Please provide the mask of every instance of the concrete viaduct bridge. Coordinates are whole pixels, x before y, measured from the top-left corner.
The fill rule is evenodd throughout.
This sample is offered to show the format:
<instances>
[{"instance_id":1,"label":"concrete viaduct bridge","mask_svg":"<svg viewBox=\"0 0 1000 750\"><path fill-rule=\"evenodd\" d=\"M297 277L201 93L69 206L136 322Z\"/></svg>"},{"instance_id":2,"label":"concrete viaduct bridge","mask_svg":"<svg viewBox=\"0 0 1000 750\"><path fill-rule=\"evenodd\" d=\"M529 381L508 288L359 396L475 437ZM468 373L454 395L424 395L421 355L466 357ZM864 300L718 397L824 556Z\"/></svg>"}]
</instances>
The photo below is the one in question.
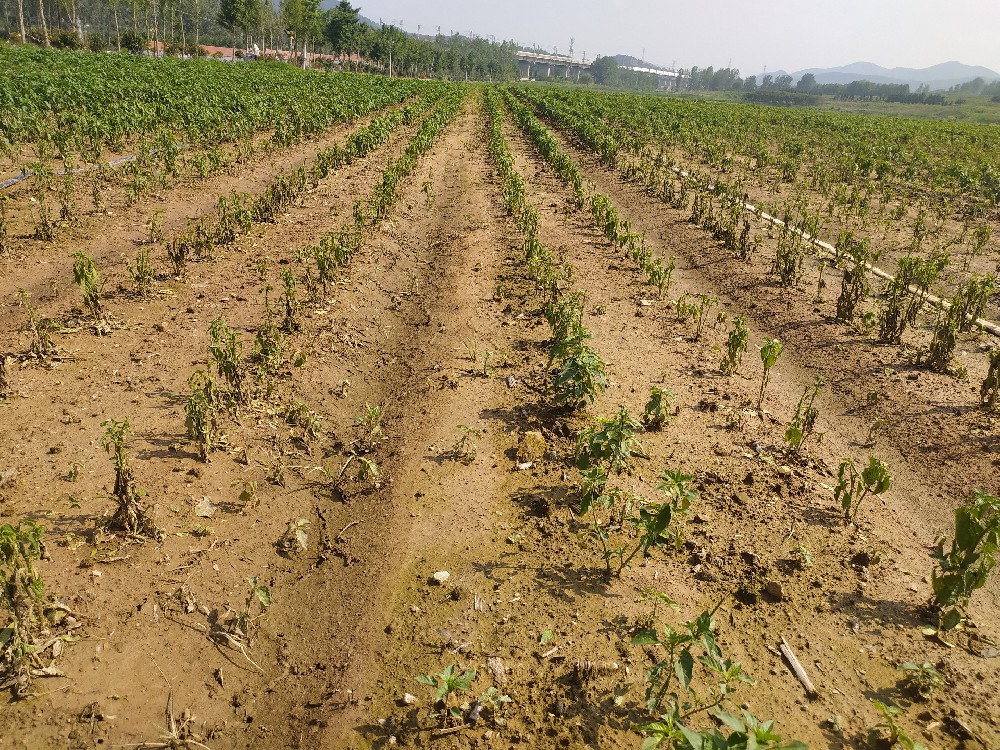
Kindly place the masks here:
<instances>
[{"instance_id":1,"label":"concrete viaduct bridge","mask_svg":"<svg viewBox=\"0 0 1000 750\"><path fill-rule=\"evenodd\" d=\"M523 51L517 51L516 56L518 60L521 80L554 77L566 78L570 80L578 80L581 73L588 67L588 63L564 55L546 54Z\"/></svg>"}]
</instances>

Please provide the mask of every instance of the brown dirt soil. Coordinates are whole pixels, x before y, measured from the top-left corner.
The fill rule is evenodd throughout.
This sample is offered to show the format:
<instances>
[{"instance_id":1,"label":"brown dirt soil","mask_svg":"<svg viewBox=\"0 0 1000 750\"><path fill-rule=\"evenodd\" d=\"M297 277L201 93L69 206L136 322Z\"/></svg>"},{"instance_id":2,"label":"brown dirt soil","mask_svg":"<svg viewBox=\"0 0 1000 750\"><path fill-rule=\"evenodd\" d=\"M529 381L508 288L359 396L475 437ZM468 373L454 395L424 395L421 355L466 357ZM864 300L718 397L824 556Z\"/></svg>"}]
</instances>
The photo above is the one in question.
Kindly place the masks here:
<instances>
[{"instance_id":1,"label":"brown dirt soil","mask_svg":"<svg viewBox=\"0 0 1000 750\"><path fill-rule=\"evenodd\" d=\"M531 201L541 213L541 240L575 269L569 286L586 293L586 323L613 383L588 413L611 417L621 405L640 415L653 384L676 393L674 418L662 431L641 434L650 457L625 483L652 498L662 469L683 469L700 493L678 551L658 550L608 582L588 521L580 516L572 438L589 417L552 408L543 302L524 275L519 236L504 211L476 97L472 98L402 187L399 202L325 299L303 307L302 328L286 344L308 356L303 366L281 368L271 397L220 421L228 445L199 462L183 428L188 376L207 362L208 324L222 314L250 349L263 319L263 284L280 289L280 269L304 276L295 251L350 219L354 199L366 194L413 128L373 155L333 175L273 225L261 225L146 303L115 293L107 304L124 326L102 338L82 330L57 336L66 360L16 367L0 433L8 457L0 497L0 522L31 516L46 525L49 559L39 563L48 594L64 600L81 624L54 664L67 676L36 681L39 698L0 705L0 748L85 748L168 741L169 712L209 748L521 747L635 748L651 651L629 643L637 626L685 621L716 605L720 645L755 680L733 699L814 748L854 748L877 719L870 697L906 705L905 728L934 748L995 748L1000 738L997 662L922 637L934 538L951 527L951 511L977 487L997 493L996 426L977 412L971 385L915 370L901 350L877 347L827 318L831 303L769 285L764 259L741 265L682 216L581 156L581 167L661 256L679 259L669 296L714 293L730 319L743 313L751 324L751 349L735 377L717 371L728 324L707 325L699 340L632 267L570 204L567 191L512 129L507 131ZM129 445L138 481L167 537L133 545L94 527L111 510L112 465L100 444L102 419L126 417L136 429ZM472 698L493 686L512 699L471 726L435 739L432 689L414 679L454 664L477 671ZM894 488L861 509L859 528L844 527L831 490L842 457L867 458L864 440L875 414L889 422L873 450L893 467ZM11 266L2 282L3 300L12 305L17 287L35 288L44 314L62 317L79 299L69 286L68 239L38 253L48 264ZM358 443L365 404L383 406L385 436L367 455L382 466L379 488L353 481L334 493L320 467L338 471ZM786 454L781 436L801 394L817 373L828 382L818 401L822 438L797 457ZM242 608L251 576L270 587L272 603L244 655L214 624ZM126 227L108 229L99 266L116 286L144 228L138 213ZM912 701L900 687L902 661L935 662L950 685L926 702ZM762 371L753 345L776 334L786 343L760 414L752 408ZM972 614L983 636L996 640L1000 590L995 580L973 598ZM207 191L167 196L163 211L177 224L215 201ZM820 693L809 701L776 650L786 636ZM282 406L302 402L322 420L319 436L310 440L285 421ZM276 543L296 519L308 520L306 552L280 555ZM525 431L541 431L547 450L518 472L517 446ZM680 611L657 610L640 595L651 588L673 597ZM12 306L3 332L12 349L25 312ZM875 389L884 394L873 412L863 404ZM813 555L810 566L795 561L801 546Z\"/></svg>"}]
</instances>

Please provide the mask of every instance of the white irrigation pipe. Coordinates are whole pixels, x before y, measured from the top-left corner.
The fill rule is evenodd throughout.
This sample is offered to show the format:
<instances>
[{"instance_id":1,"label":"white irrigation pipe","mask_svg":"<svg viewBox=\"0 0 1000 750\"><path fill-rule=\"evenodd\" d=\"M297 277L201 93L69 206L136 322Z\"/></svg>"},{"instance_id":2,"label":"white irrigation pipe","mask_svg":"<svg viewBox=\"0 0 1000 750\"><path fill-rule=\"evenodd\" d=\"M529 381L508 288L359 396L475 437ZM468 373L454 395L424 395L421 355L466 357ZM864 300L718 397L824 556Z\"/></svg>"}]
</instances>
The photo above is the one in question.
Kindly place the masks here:
<instances>
[{"instance_id":1,"label":"white irrigation pipe","mask_svg":"<svg viewBox=\"0 0 1000 750\"><path fill-rule=\"evenodd\" d=\"M838 258L836 248L828 243L817 238L796 227L788 225L788 229L827 254L834 259ZM931 305L947 310L951 308L951 303L923 290L911 286L907 289ZM762 220L781 227L786 226L786 222L763 211L752 204L741 201L743 208L757 216ZM994 336L1000 337L1000 325L986 319L978 318L973 320L973 325ZM895 277L870 263L866 263L865 267L878 277L888 281L894 281ZM682 180L690 177L689 173L676 167L670 167ZM708 186L709 191L715 191L715 186Z\"/></svg>"}]
</instances>

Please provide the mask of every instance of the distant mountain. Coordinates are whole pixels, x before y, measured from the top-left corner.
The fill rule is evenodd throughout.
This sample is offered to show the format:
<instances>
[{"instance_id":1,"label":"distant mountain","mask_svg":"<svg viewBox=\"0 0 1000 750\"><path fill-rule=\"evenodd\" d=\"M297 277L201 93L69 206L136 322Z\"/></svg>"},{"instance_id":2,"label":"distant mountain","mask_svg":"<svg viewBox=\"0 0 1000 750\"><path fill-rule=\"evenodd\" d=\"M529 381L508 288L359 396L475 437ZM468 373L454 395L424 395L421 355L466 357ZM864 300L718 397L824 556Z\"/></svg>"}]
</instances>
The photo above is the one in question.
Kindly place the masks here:
<instances>
[{"instance_id":1,"label":"distant mountain","mask_svg":"<svg viewBox=\"0 0 1000 750\"><path fill-rule=\"evenodd\" d=\"M941 90L982 77L986 82L1000 80L1000 73L981 66L971 66L952 61L921 69L904 68L900 67L890 69L868 62L857 62L845 66L830 68L811 68L798 71L790 74L796 82L805 74L812 73L820 84L830 83L843 84L858 80L866 80L876 83L909 84L912 90L926 83L932 90ZM786 72L780 70L769 74L776 77Z\"/></svg>"},{"instance_id":2,"label":"distant mountain","mask_svg":"<svg viewBox=\"0 0 1000 750\"><path fill-rule=\"evenodd\" d=\"M639 68L645 68L659 70L665 70L667 69L632 56L619 54L615 56L617 64L622 67Z\"/></svg>"}]
</instances>

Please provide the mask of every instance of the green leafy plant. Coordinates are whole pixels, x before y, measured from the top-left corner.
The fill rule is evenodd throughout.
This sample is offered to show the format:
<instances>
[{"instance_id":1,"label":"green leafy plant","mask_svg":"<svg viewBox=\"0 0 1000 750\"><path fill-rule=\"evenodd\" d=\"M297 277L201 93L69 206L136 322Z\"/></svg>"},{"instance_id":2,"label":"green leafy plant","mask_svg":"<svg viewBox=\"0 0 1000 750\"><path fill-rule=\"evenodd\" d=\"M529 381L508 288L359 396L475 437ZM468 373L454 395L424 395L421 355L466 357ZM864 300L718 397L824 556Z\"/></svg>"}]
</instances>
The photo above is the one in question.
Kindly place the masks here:
<instances>
[{"instance_id":1,"label":"green leafy plant","mask_svg":"<svg viewBox=\"0 0 1000 750\"><path fill-rule=\"evenodd\" d=\"M185 405L186 420L185 425L188 436L197 444L201 461L207 461L210 453L217 444L217 415L215 382L210 373L199 369L189 377L188 384L192 392Z\"/></svg>"},{"instance_id":2,"label":"green leafy plant","mask_svg":"<svg viewBox=\"0 0 1000 750\"><path fill-rule=\"evenodd\" d=\"M36 639L43 624L43 581L35 566L42 554L44 529L33 520L22 520L15 525L7 524L0 525L0 610L7 613L9 620L0 630L0 688L12 687L14 699L31 697L32 668L36 649Z\"/></svg>"},{"instance_id":3,"label":"green leafy plant","mask_svg":"<svg viewBox=\"0 0 1000 750\"><path fill-rule=\"evenodd\" d=\"M959 627L967 618L966 609L974 591L984 586L995 564L1000 544L1000 499L978 490L972 499L955 511L955 530L950 549L945 552L943 539L932 556L938 563L932 575L933 607L938 614L938 630L949 630Z\"/></svg>"},{"instance_id":4,"label":"green leafy plant","mask_svg":"<svg viewBox=\"0 0 1000 750\"><path fill-rule=\"evenodd\" d=\"M655 719L635 726L635 730L644 734L643 750L658 748L681 750L712 750L757 748L805 750L799 742L783 743L774 730L772 721L761 722L743 709L740 717L723 709L738 684L753 684L739 663L725 657L716 639L715 610L705 610L694 620L676 626L664 625L661 633L653 627L637 631L632 638L633 645L659 650L663 655L647 673L646 708ZM727 737L714 727L699 731L692 726L701 713L710 713L730 731Z\"/></svg>"},{"instance_id":5,"label":"green leafy plant","mask_svg":"<svg viewBox=\"0 0 1000 750\"><path fill-rule=\"evenodd\" d=\"M929 662L918 663L914 662L906 662L899 665L898 669L904 673L904 687L921 698L927 700L934 692L944 689L947 683L943 675Z\"/></svg>"},{"instance_id":6,"label":"green leafy plant","mask_svg":"<svg viewBox=\"0 0 1000 750\"><path fill-rule=\"evenodd\" d=\"M354 426L360 430L361 435L354 444L360 453L372 453L386 438L383 426L383 410L381 406L374 406L366 402L364 406L364 414L354 419Z\"/></svg>"},{"instance_id":7,"label":"green leafy plant","mask_svg":"<svg viewBox=\"0 0 1000 750\"><path fill-rule=\"evenodd\" d=\"M838 483L835 489L835 500L839 502L845 514L845 524L855 523L858 511L863 500L869 495L882 495L891 488L892 478L885 463L873 456L864 470L859 471L853 460L848 459L842 462L838 470Z\"/></svg>"},{"instance_id":8,"label":"green leafy plant","mask_svg":"<svg viewBox=\"0 0 1000 750\"><path fill-rule=\"evenodd\" d=\"M698 732L686 727L668 716L660 720L639 725L635 728L647 735L641 750L651 750L662 747L666 750L746 750L753 747L762 750L807 750L807 746L799 741L783 742L781 736L774 731L774 720L760 721L748 711L741 708L739 716L716 707L711 714L725 727L726 733L714 728Z\"/></svg>"},{"instance_id":9,"label":"green leafy plant","mask_svg":"<svg viewBox=\"0 0 1000 750\"><path fill-rule=\"evenodd\" d=\"M577 410L591 403L607 388L608 382L604 361L586 344L581 344L563 359L561 367L555 375L553 383L557 403Z\"/></svg>"},{"instance_id":10,"label":"green leafy plant","mask_svg":"<svg viewBox=\"0 0 1000 750\"><path fill-rule=\"evenodd\" d=\"M447 666L440 674L423 674L416 677L418 682L436 689L434 700L438 710L431 716L440 717L443 725L449 718L461 720L463 715L459 702L461 695L469 691L477 676L477 671L473 669L463 671L455 664Z\"/></svg>"},{"instance_id":11,"label":"green leafy plant","mask_svg":"<svg viewBox=\"0 0 1000 750\"><path fill-rule=\"evenodd\" d=\"M726 350L720 365L720 370L727 375L735 374L741 363L744 355L748 348L749 332L746 320L743 316L737 316L733 321L733 329L729 332L726 344Z\"/></svg>"},{"instance_id":12,"label":"green leafy plant","mask_svg":"<svg viewBox=\"0 0 1000 750\"><path fill-rule=\"evenodd\" d=\"M814 382L811 386L807 386L797 406L796 411L784 435L785 442L789 445L793 452L798 453L806 441L813 433L819 412L815 405L815 400L824 384L822 376L816 376Z\"/></svg>"},{"instance_id":13,"label":"green leafy plant","mask_svg":"<svg viewBox=\"0 0 1000 750\"><path fill-rule=\"evenodd\" d=\"M570 355L590 337L589 331L582 325L582 320L585 297L580 291L562 295L546 304L544 314L552 332L552 338L550 349L549 366L554 361Z\"/></svg>"},{"instance_id":14,"label":"green leafy plant","mask_svg":"<svg viewBox=\"0 0 1000 750\"><path fill-rule=\"evenodd\" d=\"M783 346L778 338L765 339L760 350L760 355L763 365L763 372L760 390L758 395L757 404L757 409L760 410L762 406L766 388L770 378L770 371L777 362L783 352Z\"/></svg>"},{"instance_id":15,"label":"green leafy plant","mask_svg":"<svg viewBox=\"0 0 1000 750\"><path fill-rule=\"evenodd\" d=\"M162 539L164 534L156 525L141 501L144 492L140 492L135 485L134 472L127 452L126 441L131 429L130 422L126 419L121 422L106 420L100 424L106 429L101 441L105 451L112 455L115 471L115 479L113 495L117 503L116 511L108 522L108 528L120 530L135 538L151 537L158 540Z\"/></svg>"},{"instance_id":16,"label":"green leafy plant","mask_svg":"<svg viewBox=\"0 0 1000 750\"><path fill-rule=\"evenodd\" d=\"M873 698L872 703L883 719L874 726L868 729L867 738L867 743L870 748L889 748L889 750L929 750L925 745L909 737L899 724L899 719L904 713L902 709L894 705L888 705Z\"/></svg>"},{"instance_id":17,"label":"green leafy plant","mask_svg":"<svg viewBox=\"0 0 1000 750\"><path fill-rule=\"evenodd\" d=\"M670 411L675 395L667 389L657 386L653 386L650 393L650 397L645 406L642 421L647 430L659 431L670 419Z\"/></svg>"},{"instance_id":18,"label":"green leafy plant","mask_svg":"<svg viewBox=\"0 0 1000 750\"><path fill-rule=\"evenodd\" d=\"M688 514L691 504L699 495L687 486L692 478L679 472L663 471L658 488L664 495L663 502L653 502L629 490L617 487L608 487L608 470L602 465L593 465L583 471L583 482L580 489L582 515L591 514L592 532L600 547L608 577L621 574L640 551L645 558L653 547L671 544L677 549L682 539L682 531L671 522ZM607 522L602 518L598 509L608 512ZM632 533L626 531L627 525L632 527Z\"/></svg>"},{"instance_id":19,"label":"green leafy plant","mask_svg":"<svg viewBox=\"0 0 1000 750\"><path fill-rule=\"evenodd\" d=\"M218 318L210 324L209 333L210 339L209 350L215 360L216 370L230 386L232 399L236 402L245 403L250 398L245 382L246 376L245 367L242 360L243 345L235 332L231 330L223 318Z\"/></svg>"},{"instance_id":20,"label":"green leafy plant","mask_svg":"<svg viewBox=\"0 0 1000 750\"><path fill-rule=\"evenodd\" d=\"M636 438L636 433L643 427L630 416L626 408L621 408L616 416L610 419L601 419L578 434L575 455L576 465L582 472L599 465L616 474L630 473L633 456L648 458L642 445Z\"/></svg>"}]
</instances>

